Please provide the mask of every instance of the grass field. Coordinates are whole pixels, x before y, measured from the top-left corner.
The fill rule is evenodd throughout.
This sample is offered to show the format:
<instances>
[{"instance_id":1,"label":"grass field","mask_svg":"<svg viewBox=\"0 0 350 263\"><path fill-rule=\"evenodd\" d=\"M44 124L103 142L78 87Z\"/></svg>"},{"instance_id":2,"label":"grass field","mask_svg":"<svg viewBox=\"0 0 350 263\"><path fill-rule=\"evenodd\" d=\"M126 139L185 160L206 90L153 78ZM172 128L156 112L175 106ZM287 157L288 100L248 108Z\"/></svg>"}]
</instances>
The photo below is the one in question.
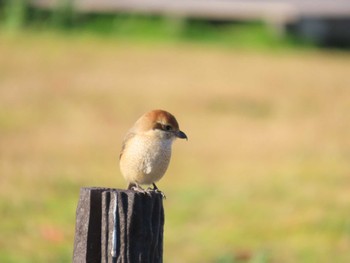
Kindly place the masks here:
<instances>
[{"instance_id":1,"label":"grass field","mask_svg":"<svg viewBox=\"0 0 350 263\"><path fill-rule=\"evenodd\" d=\"M166 193L165 210L166 214L164 260L169 263L202 262L224 263L233 262L350 262L350 53L315 51L255 51L194 44L149 43L143 44L112 39L41 34L22 34L14 36L0 35L0 262L71 262L74 235L75 213L80 187L87 186L125 187L117 162L123 135L139 115L153 108L166 109L176 115L190 141L176 141L171 165L166 176L158 185Z\"/></svg>"}]
</instances>

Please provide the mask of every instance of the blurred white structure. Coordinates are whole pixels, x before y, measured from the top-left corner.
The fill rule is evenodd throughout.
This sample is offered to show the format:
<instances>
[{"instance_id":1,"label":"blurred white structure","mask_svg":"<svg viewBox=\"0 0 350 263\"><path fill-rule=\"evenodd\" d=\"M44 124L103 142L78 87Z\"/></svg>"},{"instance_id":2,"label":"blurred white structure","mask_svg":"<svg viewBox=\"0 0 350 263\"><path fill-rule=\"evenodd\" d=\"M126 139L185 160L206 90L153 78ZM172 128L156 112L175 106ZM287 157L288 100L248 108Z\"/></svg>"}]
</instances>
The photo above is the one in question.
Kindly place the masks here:
<instances>
[{"instance_id":1,"label":"blurred white structure","mask_svg":"<svg viewBox=\"0 0 350 263\"><path fill-rule=\"evenodd\" d=\"M188 18L197 18L210 20L239 21L264 21L275 28L277 33L283 33L288 25L293 25L293 30L297 33L302 36L321 43L330 39L342 40L346 42L350 43L350 0L270 0L209 0L29 0L34 7L46 9L56 8L59 3L66 2L70 4L76 12L83 13L135 13Z\"/></svg>"}]
</instances>

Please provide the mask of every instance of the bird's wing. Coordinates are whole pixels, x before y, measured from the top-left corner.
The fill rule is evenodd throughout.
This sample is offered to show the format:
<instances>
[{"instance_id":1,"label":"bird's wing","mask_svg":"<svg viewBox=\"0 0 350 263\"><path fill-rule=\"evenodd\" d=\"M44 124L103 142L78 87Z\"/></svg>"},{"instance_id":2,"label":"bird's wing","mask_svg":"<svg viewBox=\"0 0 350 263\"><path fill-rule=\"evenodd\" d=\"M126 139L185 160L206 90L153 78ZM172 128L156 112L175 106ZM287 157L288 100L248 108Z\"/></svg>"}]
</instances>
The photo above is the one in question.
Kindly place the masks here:
<instances>
[{"instance_id":1,"label":"bird's wing","mask_svg":"<svg viewBox=\"0 0 350 263\"><path fill-rule=\"evenodd\" d=\"M132 138L136 135L135 134L131 129L126 135L124 138L121 151L119 156L119 160L120 160L123 154L127 144L131 139Z\"/></svg>"}]
</instances>

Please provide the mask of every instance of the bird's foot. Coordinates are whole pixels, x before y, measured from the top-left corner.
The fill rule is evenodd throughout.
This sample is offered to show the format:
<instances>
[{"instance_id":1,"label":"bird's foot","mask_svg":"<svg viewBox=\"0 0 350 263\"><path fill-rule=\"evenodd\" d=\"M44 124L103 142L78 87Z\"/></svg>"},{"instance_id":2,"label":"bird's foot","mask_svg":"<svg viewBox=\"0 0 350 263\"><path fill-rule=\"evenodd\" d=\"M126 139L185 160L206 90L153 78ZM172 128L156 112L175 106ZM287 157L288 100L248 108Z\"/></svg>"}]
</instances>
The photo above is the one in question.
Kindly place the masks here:
<instances>
[{"instance_id":1,"label":"bird's foot","mask_svg":"<svg viewBox=\"0 0 350 263\"><path fill-rule=\"evenodd\" d=\"M142 188L137 187L133 187L132 190L138 193L147 194L148 194L148 191Z\"/></svg>"},{"instance_id":2,"label":"bird's foot","mask_svg":"<svg viewBox=\"0 0 350 263\"><path fill-rule=\"evenodd\" d=\"M139 185L135 183L130 183L128 187L128 190L132 190L136 192L146 194L146 193L148 194L147 190L144 189Z\"/></svg>"},{"instance_id":3,"label":"bird's foot","mask_svg":"<svg viewBox=\"0 0 350 263\"><path fill-rule=\"evenodd\" d=\"M162 198L165 199L166 199L166 195L161 191L158 189L154 190L155 192L161 194Z\"/></svg>"},{"instance_id":4,"label":"bird's foot","mask_svg":"<svg viewBox=\"0 0 350 263\"><path fill-rule=\"evenodd\" d=\"M149 187L146 190L144 189L139 185L135 183L130 183L128 187L128 190L132 190L139 193L146 194L150 196L152 192L158 193L161 194L163 199L166 199L166 197L164 193L158 189L156 185L153 182L153 188Z\"/></svg>"},{"instance_id":5,"label":"bird's foot","mask_svg":"<svg viewBox=\"0 0 350 263\"><path fill-rule=\"evenodd\" d=\"M148 188L149 191L153 191L153 192L161 194L163 199L166 199L166 197L164 193L158 189L158 187L154 184L156 183L151 184L153 185L153 190L152 188Z\"/></svg>"}]
</instances>

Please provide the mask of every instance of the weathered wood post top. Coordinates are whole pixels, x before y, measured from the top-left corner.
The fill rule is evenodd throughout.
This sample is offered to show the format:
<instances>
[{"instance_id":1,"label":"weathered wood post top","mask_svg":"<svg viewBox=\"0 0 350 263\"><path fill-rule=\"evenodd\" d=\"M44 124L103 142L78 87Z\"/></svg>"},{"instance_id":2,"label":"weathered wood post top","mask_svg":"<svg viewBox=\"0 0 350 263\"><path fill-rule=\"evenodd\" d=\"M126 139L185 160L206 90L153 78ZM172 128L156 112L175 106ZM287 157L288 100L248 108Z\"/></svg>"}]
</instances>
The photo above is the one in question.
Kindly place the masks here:
<instances>
[{"instance_id":1,"label":"weathered wood post top","mask_svg":"<svg viewBox=\"0 0 350 263\"><path fill-rule=\"evenodd\" d=\"M132 190L127 190L93 187L91 188L82 188L80 192L80 197L76 212L76 223L74 247L73 258L74 263L94 262L110 263L114 262L123 263L158 263L163 262L163 238L164 220L163 197L162 193L155 191L150 191L146 193L137 192Z\"/></svg>"}]
</instances>

